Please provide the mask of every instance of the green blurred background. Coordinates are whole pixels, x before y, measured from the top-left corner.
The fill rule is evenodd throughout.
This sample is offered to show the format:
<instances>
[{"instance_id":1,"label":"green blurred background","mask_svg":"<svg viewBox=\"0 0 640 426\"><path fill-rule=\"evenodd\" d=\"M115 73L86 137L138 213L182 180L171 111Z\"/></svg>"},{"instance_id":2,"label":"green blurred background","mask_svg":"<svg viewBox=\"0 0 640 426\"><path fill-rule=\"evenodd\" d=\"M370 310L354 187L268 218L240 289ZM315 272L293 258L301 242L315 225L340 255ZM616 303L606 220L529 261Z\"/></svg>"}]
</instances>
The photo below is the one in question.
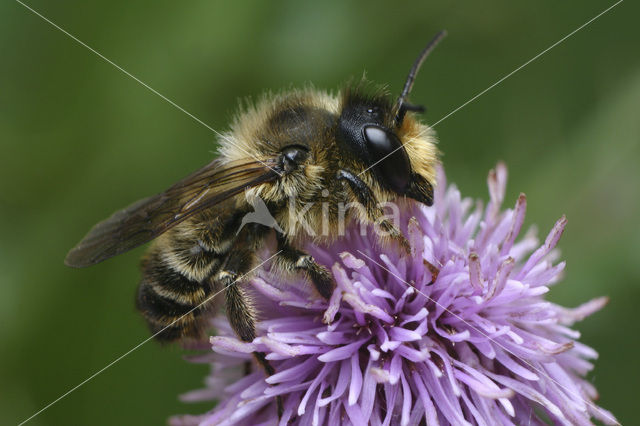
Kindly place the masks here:
<instances>
[{"instance_id":1,"label":"green blurred background","mask_svg":"<svg viewBox=\"0 0 640 426\"><path fill-rule=\"evenodd\" d=\"M215 148L215 134L56 29L18 3L5 0L0 7L0 343L0 424L17 424L149 336L133 305L141 249L86 270L71 270L62 264L65 254L94 223L132 201L162 189L209 161ZM438 29L446 28L450 35L425 64L411 98L428 106L427 123L436 121L614 3L609 1L555 2L466 1L450 2L258 2L189 1L103 2L29 0L27 4L211 126L223 131L240 98L311 81L319 88L335 89L350 76L367 75L397 93L416 54ZM570 222L560 245L568 264L566 279L550 293L550 299L572 307L602 294L611 298L608 308L579 324L583 342L596 348L601 355L590 378L601 393L601 404L629 425L640 419L637 414L639 329L640 171L640 65L637 3L626 1L437 126L448 176L468 196L487 198L486 174L501 159L511 170L506 204L511 207L521 191L528 195L527 223L536 223L544 236L559 216L566 213ZM33 425L67 425L162 424L170 414L206 411L208 404L188 405L179 402L176 395L200 386L208 368L183 362L180 351L148 343L31 421Z\"/></svg>"}]
</instances>

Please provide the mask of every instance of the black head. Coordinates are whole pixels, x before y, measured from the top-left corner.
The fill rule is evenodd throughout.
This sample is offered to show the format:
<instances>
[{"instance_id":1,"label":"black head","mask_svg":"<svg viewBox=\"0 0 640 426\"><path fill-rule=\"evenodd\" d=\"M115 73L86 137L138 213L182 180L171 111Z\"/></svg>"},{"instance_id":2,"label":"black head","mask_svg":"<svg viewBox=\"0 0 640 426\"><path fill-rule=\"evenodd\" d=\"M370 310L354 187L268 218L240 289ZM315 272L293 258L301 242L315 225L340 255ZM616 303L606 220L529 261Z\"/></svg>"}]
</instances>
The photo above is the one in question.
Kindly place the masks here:
<instances>
[{"instance_id":1,"label":"black head","mask_svg":"<svg viewBox=\"0 0 640 426\"><path fill-rule=\"evenodd\" d=\"M411 168L408 156L392 125L393 121L392 107L385 96L370 96L364 95L357 89L348 92L345 99L338 125L338 139L369 168L370 166L372 171L382 186L404 196L410 181Z\"/></svg>"},{"instance_id":2,"label":"black head","mask_svg":"<svg viewBox=\"0 0 640 426\"><path fill-rule=\"evenodd\" d=\"M337 139L352 153L356 155L373 174L381 186L400 195L405 195L429 205L433 202L430 191L423 190L425 186L431 187L430 183L413 172L410 159L398 134L407 111L416 108L407 104L406 99L409 94L418 71L423 61L437 43L446 33L440 32L421 53L415 62L408 76L402 92L394 105L386 94L368 95L360 86L346 91L337 130Z\"/></svg>"}]
</instances>

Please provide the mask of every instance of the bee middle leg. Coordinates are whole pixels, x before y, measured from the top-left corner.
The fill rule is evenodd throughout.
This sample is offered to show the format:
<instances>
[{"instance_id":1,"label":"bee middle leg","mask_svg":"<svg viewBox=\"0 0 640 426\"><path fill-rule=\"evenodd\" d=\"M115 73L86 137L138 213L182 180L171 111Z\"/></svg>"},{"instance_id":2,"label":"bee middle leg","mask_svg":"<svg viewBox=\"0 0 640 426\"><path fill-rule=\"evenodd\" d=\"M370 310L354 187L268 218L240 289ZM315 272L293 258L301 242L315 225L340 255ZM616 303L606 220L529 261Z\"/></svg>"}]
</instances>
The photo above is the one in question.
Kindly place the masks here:
<instances>
[{"instance_id":1,"label":"bee middle leg","mask_svg":"<svg viewBox=\"0 0 640 426\"><path fill-rule=\"evenodd\" d=\"M303 271L311 281L318 292L324 299L329 300L335 287L335 283L331 274L327 268L317 263L313 257L304 251L292 247L282 235L278 234L277 239L280 252L277 258L277 262L282 270L289 273L299 271Z\"/></svg>"},{"instance_id":2,"label":"bee middle leg","mask_svg":"<svg viewBox=\"0 0 640 426\"><path fill-rule=\"evenodd\" d=\"M382 231L399 244L401 248L410 254L410 245L407 239L395 225L390 221L384 218L384 210L380 206L371 188L355 174L347 170L343 169L338 171L337 175L337 179L346 183L356 200L364 207L367 218L371 223L377 224Z\"/></svg>"},{"instance_id":3,"label":"bee middle leg","mask_svg":"<svg viewBox=\"0 0 640 426\"><path fill-rule=\"evenodd\" d=\"M225 301L227 318L233 330L242 341L251 342L256 338L256 312L243 286L246 281L245 276L251 269L255 262L255 254L250 250L236 248L230 253L220 271L215 275L215 279L225 290ZM268 376L275 374L275 370L266 358L266 354L262 352L253 352L254 357L258 363L265 371ZM283 411L282 401L279 395L276 399L279 419L282 415Z\"/></svg>"}]
</instances>

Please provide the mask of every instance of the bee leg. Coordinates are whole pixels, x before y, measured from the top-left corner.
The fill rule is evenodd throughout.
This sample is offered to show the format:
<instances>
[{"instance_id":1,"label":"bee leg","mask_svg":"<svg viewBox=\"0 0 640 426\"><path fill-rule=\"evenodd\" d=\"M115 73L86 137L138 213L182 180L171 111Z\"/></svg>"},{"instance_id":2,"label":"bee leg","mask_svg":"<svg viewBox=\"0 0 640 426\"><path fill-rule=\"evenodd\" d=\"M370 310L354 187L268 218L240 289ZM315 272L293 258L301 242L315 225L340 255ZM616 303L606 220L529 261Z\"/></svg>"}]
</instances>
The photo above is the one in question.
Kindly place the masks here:
<instances>
[{"instance_id":1,"label":"bee leg","mask_svg":"<svg viewBox=\"0 0 640 426\"><path fill-rule=\"evenodd\" d=\"M277 258L278 266L284 271L290 273L298 271L303 271L311 281L318 292L324 299L329 300L335 287L335 283L331 274L327 268L317 263L313 257L304 251L295 248L290 245L282 234L278 234L278 249L281 251Z\"/></svg>"},{"instance_id":2,"label":"bee leg","mask_svg":"<svg viewBox=\"0 0 640 426\"><path fill-rule=\"evenodd\" d=\"M384 218L384 211L380 206L375 197L372 191L367 185L353 173L343 169L338 171L337 175L337 179L341 181L346 182L352 193L358 202L363 205L368 220L372 223L374 223L393 240L397 242L404 251L408 254L410 253L410 245L408 241L396 226L390 221Z\"/></svg>"},{"instance_id":3,"label":"bee leg","mask_svg":"<svg viewBox=\"0 0 640 426\"><path fill-rule=\"evenodd\" d=\"M255 310L245 291L241 286L243 281L237 281L252 268L254 260L254 256L251 251L243 250L235 250L226 260L224 267L216 275L216 281L220 283L225 289L225 293L226 313L231 327L241 340L247 342L252 342L256 336L255 328L256 320L256 315ZM266 354L262 352L254 352L253 354L259 365L264 368L267 376L275 375L275 370L266 358ZM283 408L281 397L277 395L276 400L279 419L282 416Z\"/></svg>"}]
</instances>

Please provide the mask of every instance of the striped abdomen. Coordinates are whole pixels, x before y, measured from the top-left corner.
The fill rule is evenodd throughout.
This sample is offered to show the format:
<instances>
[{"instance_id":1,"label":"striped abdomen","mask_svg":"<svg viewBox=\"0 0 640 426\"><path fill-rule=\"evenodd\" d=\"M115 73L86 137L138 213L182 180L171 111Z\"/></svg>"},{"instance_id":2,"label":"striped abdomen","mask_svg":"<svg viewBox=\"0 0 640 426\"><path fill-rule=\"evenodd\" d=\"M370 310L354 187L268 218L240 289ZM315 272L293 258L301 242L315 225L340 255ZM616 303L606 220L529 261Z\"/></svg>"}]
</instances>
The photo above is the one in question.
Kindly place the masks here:
<instances>
[{"instance_id":1,"label":"striped abdomen","mask_svg":"<svg viewBox=\"0 0 640 426\"><path fill-rule=\"evenodd\" d=\"M138 288L136 305L147 321L151 331L158 340L168 342L186 338L199 339L207 325L207 319L213 307L213 300L207 300L213 293L215 286L211 277L219 268L227 252L230 242L225 243L224 238L230 238L225 232L220 233L212 232L212 225L219 229L223 225L218 219L207 224L207 229L203 229L203 224L192 221L172 229L158 238L144 258L142 264L142 279ZM219 238L215 242L210 239L215 236Z\"/></svg>"}]
</instances>

